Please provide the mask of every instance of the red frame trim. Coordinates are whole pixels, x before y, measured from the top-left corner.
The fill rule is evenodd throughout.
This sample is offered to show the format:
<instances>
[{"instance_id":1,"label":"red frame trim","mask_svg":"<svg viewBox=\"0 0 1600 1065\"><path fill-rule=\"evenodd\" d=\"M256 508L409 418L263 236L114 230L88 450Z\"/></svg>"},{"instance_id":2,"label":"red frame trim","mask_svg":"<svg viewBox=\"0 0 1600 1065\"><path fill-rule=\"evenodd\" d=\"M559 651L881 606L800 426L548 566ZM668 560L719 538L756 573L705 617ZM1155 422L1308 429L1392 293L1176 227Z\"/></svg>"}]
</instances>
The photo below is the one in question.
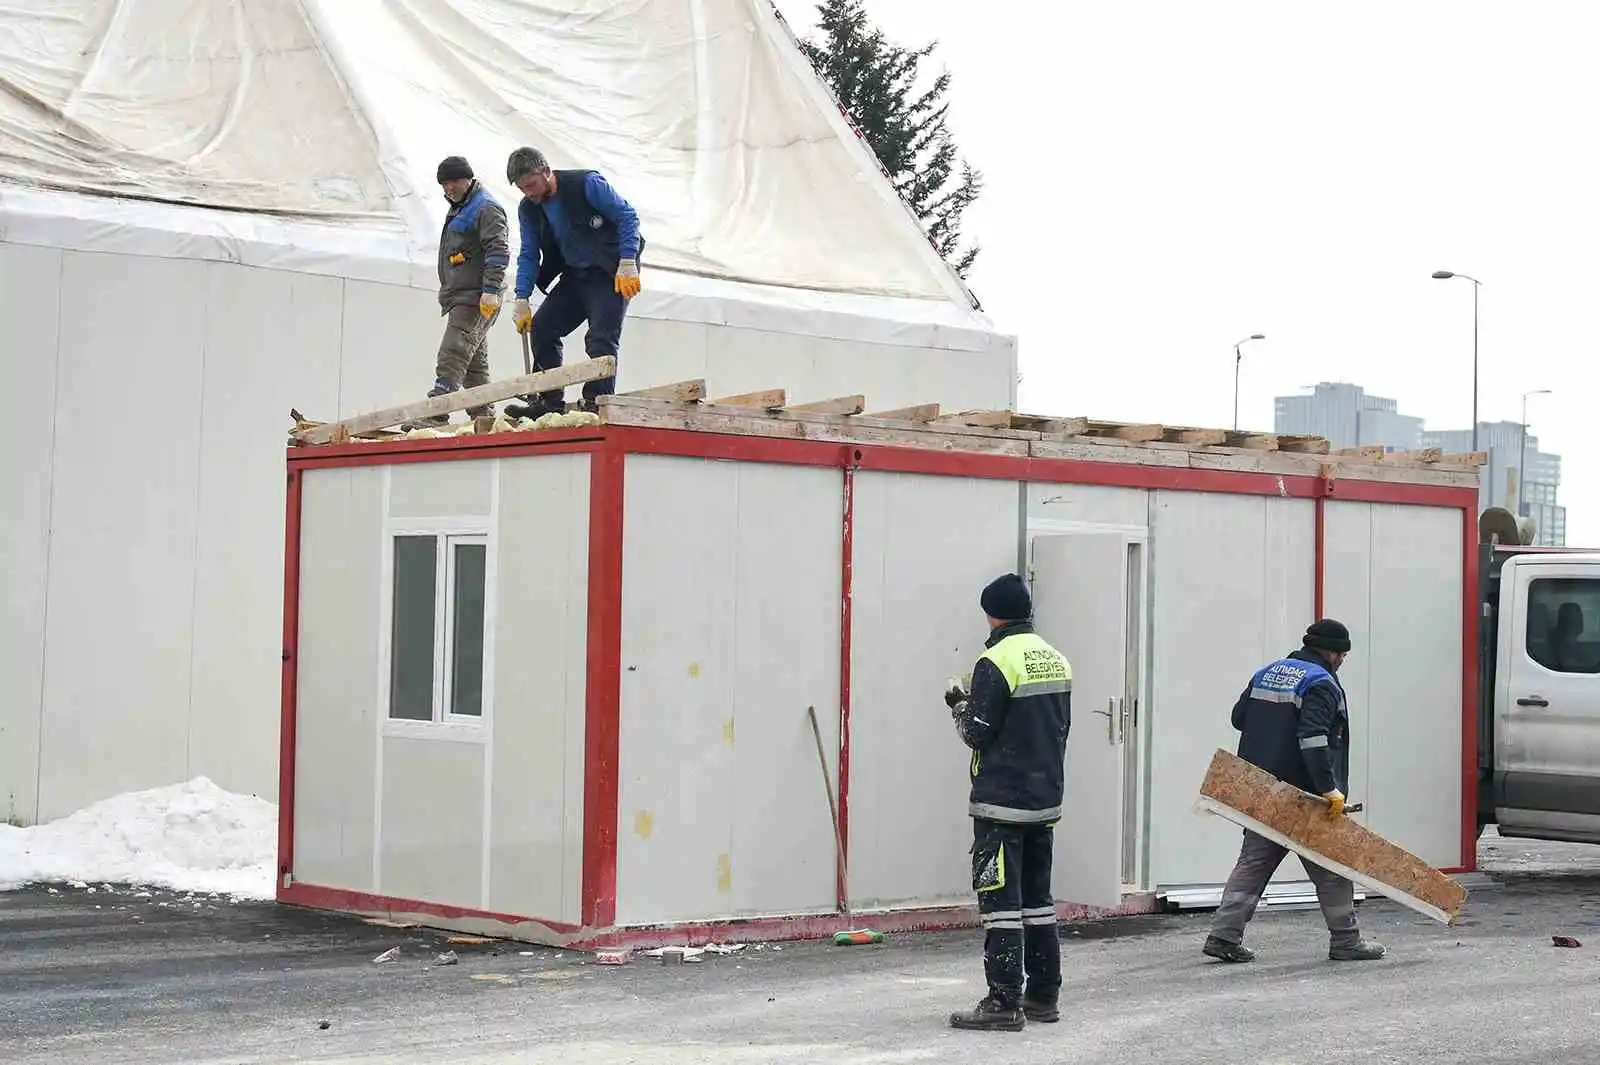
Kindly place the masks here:
<instances>
[{"instance_id":1,"label":"red frame trim","mask_svg":"<svg viewBox=\"0 0 1600 1065\"><path fill-rule=\"evenodd\" d=\"M284 611L282 621L282 642L279 791L278 872L276 879L278 897L282 898L286 877L292 873L294 850L295 784L297 722L297 683L300 571L300 542L302 506L302 476L298 470L290 469L287 474L286 503Z\"/></svg>"},{"instance_id":2,"label":"red frame trim","mask_svg":"<svg viewBox=\"0 0 1600 1065\"><path fill-rule=\"evenodd\" d=\"M584 838L582 852L582 915L585 926L604 927L614 923L617 903L617 877L620 733L620 663L625 476L625 453L612 443L590 455L589 559L584 798Z\"/></svg>"},{"instance_id":3,"label":"red frame trim","mask_svg":"<svg viewBox=\"0 0 1600 1065\"><path fill-rule=\"evenodd\" d=\"M851 692L853 660L853 554L855 466L848 456L842 473L841 570L841 612L839 686L839 735L837 817L838 848L837 865L837 905L840 913L848 913L850 900L848 877L849 845L849 820L848 813L851 743Z\"/></svg>"},{"instance_id":4,"label":"red frame trim","mask_svg":"<svg viewBox=\"0 0 1600 1065\"><path fill-rule=\"evenodd\" d=\"M285 564L284 656L280 761L279 900L334 909L381 910L537 924L555 931L578 931L570 926L305 885L283 885L283 874L292 874L302 472L310 469L578 452L591 452L587 695L586 699L582 921L586 929L609 930L616 916L620 731L620 661L625 461L630 453L842 468L844 480L841 579L840 741L838 779L838 827L846 858L837 871L838 915L672 927L672 937L751 928L765 938L808 937L845 927L849 895L847 871L855 470L1313 499L1315 503L1315 608L1319 617L1325 604L1325 499L1460 509L1463 518L1462 871L1476 870L1477 742L1477 489L1241 471L1220 471L1083 460L933 450L679 430L608 426L566 430L290 449ZM965 918L943 925L922 923L933 913L966 914L969 908L872 916L875 928L931 928L970 924ZM660 929L602 931L585 943L660 941Z\"/></svg>"}]
</instances>

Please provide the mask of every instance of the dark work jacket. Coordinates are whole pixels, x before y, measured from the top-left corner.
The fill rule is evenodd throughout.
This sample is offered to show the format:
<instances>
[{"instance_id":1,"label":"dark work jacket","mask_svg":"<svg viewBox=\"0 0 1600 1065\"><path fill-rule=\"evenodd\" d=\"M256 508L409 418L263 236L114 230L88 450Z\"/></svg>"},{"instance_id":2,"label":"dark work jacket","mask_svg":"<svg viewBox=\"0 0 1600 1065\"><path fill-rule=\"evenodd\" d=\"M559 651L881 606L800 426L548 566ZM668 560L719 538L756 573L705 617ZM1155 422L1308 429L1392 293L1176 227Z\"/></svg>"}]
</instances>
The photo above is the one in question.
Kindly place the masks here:
<instances>
[{"instance_id":1,"label":"dark work jacket","mask_svg":"<svg viewBox=\"0 0 1600 1065\"><path fill-rule=\"evenodd\" d=\"M1304 648L1268 665L1254 675L1232 710L1232 725L1241 732L1237 755L1299 789L1321 795L1332 790L1347 791L1349 759L1349 722L1345 693L1338 679L1315 652Z\"/></svg>"},{"instance_id":2,"label":"dark work jacket","mask_svg":"<svg viewBox=\"0 0 1600 1065\"><path fill-rule=\"evenodd\" d=\"M616 275L621 255L621 236L617 224L590 203L586 191L587 182L593 170L554 170L556 181L555 196L568 223L569 238L582 246L582 257L610 276ZM541 205L524 198L518 208L522 233L536 238L540 258L533 285L541 292L548 292L549 288L567 268L567 262L558 242L555 227L549 223ZM642 258L645 241L641 233L638 238L638 257Z\"/></svg>"},{"instance_id":3,"label":"dark work jacket","mask_svg":"<svg viewBox=\"0 0 1600 1065\"><path fill-rule=\"evenodd\" d=\"M1015 622L996 629L985 644L987 649L974 668L969 696L953 713L962 739L972 750L969 813L973 818L1019 824L1050 824L1058 820L1062 812L1065 746L1070 726L1071 666L1061 654L1034 633L1031 623Z\"/></svg>"}]
</instances>

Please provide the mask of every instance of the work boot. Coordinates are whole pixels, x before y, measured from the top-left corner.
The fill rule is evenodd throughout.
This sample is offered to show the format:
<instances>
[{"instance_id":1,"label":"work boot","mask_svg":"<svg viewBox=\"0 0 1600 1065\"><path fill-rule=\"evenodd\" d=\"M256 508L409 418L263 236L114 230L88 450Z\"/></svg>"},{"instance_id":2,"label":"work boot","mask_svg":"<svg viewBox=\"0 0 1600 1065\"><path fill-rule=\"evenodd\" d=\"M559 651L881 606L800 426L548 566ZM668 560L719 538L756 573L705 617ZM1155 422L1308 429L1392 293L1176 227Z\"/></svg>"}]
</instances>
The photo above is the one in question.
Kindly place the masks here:
<instances>
[{"instance_id":1,"label":"work boot","mask_svg":"<svg viewBox=\"0 0 1600 1065\"><path fill-rule=\"evenodd\" d=\"M1377 960L1386 956L1386 948L1375 942L1360 939L1356 943L1342 946L1330 946L1329 953L1330 960L1341 961L1358 961Z\"/></svg>"},{"instance_id":2,"label":"work boot","mask_svg":"<svg viewBox=\"0 0 1600 1065\"><path fill-rule=\"evenodd\" d=\"M1054 1023L1059 1021L1059 1013L1057 1002L1053 1000L1033 999L1025 996L1022 1001L1022 1010L1027 1022Z\"/></svg>"},{"instance_id":3,"label":"work boot","mask_svg":"<svg viewBox=\"0 0 1600 1065\"><path fill-rule=\"evenodd\" d=\"M542 395L525 396L526 404L508 404L503 411L509 418L530 419L535 420L549 413L566 414L566 404L559 395L549 401Z\"/></svg>"},{"instance_id":4,"label":"work boot","mask_svg":"<svg viewBox=\"0 0 1600 1065\"><path fill-rule=\"evenodd\" d=\"M1221 961L1231 963L1247 963L1255 960L1255 952L1239 943L1230 943L1213 935L1207 937L1203 947L1203 954Z\"/></svg>"},{"instance_id":5,"label":"work boot","mask_svg":"<svg viewBox=\"0 0 1600 1065\"><path fill-rule=\"evenodd\" d=\"M1001 1005L992 994L982 999L973 1010L951 1013L949 1020L950 1026L959 1029L981 1031L1022 1031L1026 1022L1023 1009Z\"/></svg>"}]
</instances>

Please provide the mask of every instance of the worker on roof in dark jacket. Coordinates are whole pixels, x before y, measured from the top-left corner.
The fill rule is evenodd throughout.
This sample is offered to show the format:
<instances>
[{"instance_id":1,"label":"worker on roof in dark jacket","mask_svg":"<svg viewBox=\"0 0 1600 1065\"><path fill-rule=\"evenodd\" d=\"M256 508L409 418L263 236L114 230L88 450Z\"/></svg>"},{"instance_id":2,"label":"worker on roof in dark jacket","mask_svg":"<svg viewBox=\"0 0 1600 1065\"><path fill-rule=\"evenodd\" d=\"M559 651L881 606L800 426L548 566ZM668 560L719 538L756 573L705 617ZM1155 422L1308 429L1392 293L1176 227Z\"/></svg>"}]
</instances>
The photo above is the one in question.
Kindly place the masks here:
<instances>
[{"instance_id":1,"label":"worker on roof in dark jacket","mask_svg":"<svg viewBox=\"0 0 1600 1065\"><path fill-rule=\"evenodd\" d=\"M1348 628L1337 620L1321 619L1307 629L1301 649L1260 669L1252 678L1232 710L1232 725L1241 732L1237 755L1283 781L1328 800L1330 817L1343 816L1349 768L1349 720L1346 698L1337 674L1352 646ZM1246 829L1239 859L1227 883L1202 952L1225 962L1254 961L1255 953L1242 945L1243 934L1272 875L1288 852L1285 847ZM1314 885L1330 936L1329 959L1359 961L1383 958L1386 949L1360 937L1355 913L1353 885L1349 880L1302 858L1303 866Z\"/></svg>"},{"instance_id":2,"label":"worker on roof in dark jacket","mask_svg":"<svg viewBox=\"0 0 1600 1065\"><path fill-rule=\"evenodd\" d=\"M945 696L962 739L972 751L969 811L974 826L973 883L985 936L984 956L988 993L973 1010L950 1015L951 1026L964 1029L1021 1031L1027 1020L1056 1022L1061 981L1059 943L1052 886L1053 830L1062 813L1065 746L1069 730L1072 671L1067 659L1032 630L1032 598L1020 575L1007 574L987 585L979 600L992 632L971 676L969 693L958 679L950 682Z\"/></svg>"},{"instance_id":3,"label":"worker on roof in dark jacket","mask_svg":"<svg viewBox=\"0 0 1600 1065\"><path fill-rule=\"evenodd\" d=\"M524 195L518 209L520 239L513 320L519 333L532 331L533 369L548 370L561 366L563 339L586 320L585 350L588 357L617 356L627 303L640 289L639 259L644 247L636 211L599 173L591 170L552 170L542 152L523 146L509 155L506 179ZM566 411L562 389L527 397L527 407L509 406L506 413L523 418ZM598 396L614 393L614 377L585 383L582 408L594 412ZM534 287L547 294L535 313L529 303Z\"/></svg>"},{"instance_id":4,"label":"worker on roof in dark jacket","mask_svg":"<svg viewBox=\"0 0 1600 1065\"><path fill-rule=\"evenodd\" d=\"M441 234L438 253L439 302L447 323L437 356L436 379L429 397L489 383L487 335L500 310L505 274L509 264L508 224L504 210L477 181L470 165L462 156L450 156L441 161L435 174L449 205ZM449 415L443 414L416 420L415 425L440 425L449 422ZM490 415L492 408L487 405L468 409L470 416Z\"/></svg>"}]
</instances>

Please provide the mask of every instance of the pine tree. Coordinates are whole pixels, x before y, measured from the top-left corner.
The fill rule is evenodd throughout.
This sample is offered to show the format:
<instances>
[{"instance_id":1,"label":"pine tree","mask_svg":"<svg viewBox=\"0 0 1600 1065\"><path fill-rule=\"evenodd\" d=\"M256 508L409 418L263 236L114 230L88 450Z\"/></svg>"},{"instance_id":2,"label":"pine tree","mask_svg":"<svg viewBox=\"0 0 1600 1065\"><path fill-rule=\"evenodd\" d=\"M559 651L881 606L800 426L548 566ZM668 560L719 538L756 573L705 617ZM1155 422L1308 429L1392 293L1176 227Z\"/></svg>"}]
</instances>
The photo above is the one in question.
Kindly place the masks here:
<instances>
[{"instance_id":1,"label":"pine tree","mask_svg":"<svg viewBox=\"0 0 1600 1065\"><path fill-rule=\"evenodd\" d=\"M861 0L819 0L819 40L805 40L799 45L875 154L905 202L912 208L939 253L964 279L980 251L978 244L962 247L961 216L982 191L982 175L960 158L947 122L950 75L946 70L922 88L921 63L933 54L937 41L912 50L892 44L869 22Z\"/></svg>"}]
</instances>

